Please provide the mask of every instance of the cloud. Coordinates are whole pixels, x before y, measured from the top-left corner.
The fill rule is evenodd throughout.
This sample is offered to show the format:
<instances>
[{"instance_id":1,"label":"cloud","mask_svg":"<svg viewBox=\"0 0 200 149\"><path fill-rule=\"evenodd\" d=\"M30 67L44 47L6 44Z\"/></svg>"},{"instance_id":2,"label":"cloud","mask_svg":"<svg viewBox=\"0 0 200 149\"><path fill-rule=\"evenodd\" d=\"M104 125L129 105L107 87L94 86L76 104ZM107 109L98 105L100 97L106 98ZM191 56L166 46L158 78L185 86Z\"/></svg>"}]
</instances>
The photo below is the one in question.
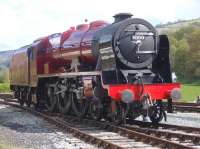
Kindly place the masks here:
<instances>
[{"instance_id":1,"label":"cloud","mask_svg":"<svg viewBox=\"0 0 200 149\"><path fill-rule=\"evenodd\" d=\"M70 26L74 26L80 23L83 23L86 18L90 21L98 19L102 19L111 22L113 21L112 16L117 13L122 12L129 12L133 13L135 17L140 17L146 19L154 24L158 23L162 23L179 19L187 19L199 17L200 11L200 1L196 0L167 0L169 1L153 0L149 1L143 0L125 0L121 1L111 0L103 0L99 1L89 0L83 0L85 1L77 0L70 1L62 0L5 0L0 0L0 18L1 22L0 27L0 50L4 50L5 47L8 47L12 49L15 49L30 43L37 38L43 36L53 33L57 32L61 32L67 30Z\"/></svg>"}]
</instances>

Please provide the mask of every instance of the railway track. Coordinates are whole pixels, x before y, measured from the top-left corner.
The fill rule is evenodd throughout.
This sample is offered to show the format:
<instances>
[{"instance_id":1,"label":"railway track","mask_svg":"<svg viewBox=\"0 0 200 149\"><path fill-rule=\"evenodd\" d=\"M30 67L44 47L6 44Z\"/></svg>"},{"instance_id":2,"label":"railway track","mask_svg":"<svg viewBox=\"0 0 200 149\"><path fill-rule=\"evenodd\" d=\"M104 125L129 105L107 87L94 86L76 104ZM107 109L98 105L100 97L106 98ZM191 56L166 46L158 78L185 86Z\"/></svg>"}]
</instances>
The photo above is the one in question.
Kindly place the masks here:
<instances>
[{"instance_id":1,"label":"railway track","mask_svg":"<svg viewBox=\"0 0 200 149\"><path fill-rule=\"evenodd\" d=\"M200 128L196 127L184 126L177 125L167 124L160 123L155 125L155 124L150 123L152 122L146 122L135 120L132 121L128 123L131 125L136 125L141 127L145 127L157 129L167 129L173 131L177 130L179 131L183 131L187 133L200 134Z\"/></svg>"},{"instance_id":2,"label":"railway track","mask_svg":"<svg viewBox=\"0 0 200 149\"><path fill-rule=\"evenodd\" d=\"M180 126L168 124L157 124L157 126L153 125L150 122L134 121L134 125L128 125L124 127L126 128L135 131L142 132L140 133L145 133L149 135L158 136L156 137L164 138L168 140L172 140L173 141L178 142L184 145L191 146L194 148L200 148L200 128L191 127L185 126Z\"/></svg>"},{"instance_id":3,"label":"railway track","mask_svg":"<svg viewBox=\"0 0 200 149\"><path fill-rule=\"evenodd\" d=\"M180 111L195 112L200 112L200 104L195 103L191 103L179 102L174 102L173 105L175 110Z\"/></svg>"},{"instance_id":4,"label":"railway track","mask_svg":"<svg viewBox=\"0 0 200 149\"><path fill-rule=\"evenodd\" d=\"M14 98L12 93L8 92L9 93L0 93L0 98L3 99L7 99L5 100L12 99Z\"/></svg>"},{"instance_id":5,"label":"railway track","mask_svg":"<svg viewBox=\"0 0 200 149\"><path fill-rule=\"evenodd\" d=\"M57 114L45 112L40 112L36 111L32 108L22 107L17 104L15 100L10 100L6 101L0 100L0 104L4 104L12 106L23 109L35 115L40 116L69 132L80 139L90 143L95 144L99 147L106 148L142 148L152 148L152 146L160 148L178 148L185 149L199 147L199 135L197 134L188 135L181 133L175 132L177 133L171 133L170 131L166 131L158 129L137 127L132 125L130 126L117 126L107 122L97 122L92 120L86 119L81 119L76 117L70 116L62 116L61 114ZM178 129L172 126L171 126L173 129ZM146 123L145 125L151 125ZM185 137L179 137L183 135Z\"/></svg>"},{"instance_id":6,"label":"railway track","mask_svg":"<svg viewBox=\"0 0 200 149\"><path fill-rule=\"evenodd\" d=\"M200 104L194 103L179 102L173 102L173 109L176 111L186 112L190 112L199 113L200 111ZM167 103L164 103L164 105L167 111Z\"/></svg>"},{"instance_id":7,"label":"railway track","mask_svg":"<svg viewBox=\"0 0 200 149\"><path fill-rule=\"evenodd\" d=\"M83 120L81 120L78 122L85 123L89 124L88 123L93 126L94 125L102 125L104 129L105 128L109 127L109 130L114 131L121 132L122 135L135 135L131 133L133 132L131 131L142 133L147 135L154 136L155 137L149 138L145 137L143 138L145 142L151 143L151 141L158 141L158 144L167 143L169 143L170 145L171 142L178 143L182 145L184 145L184 147L182 146L181 148L185 148L186 145L189 148L200 148L200 128L188 127L180 126L165 124L159 124L156 126L149 122L148 123L139 121L137 121L141 123L136 123L139 125L127 125L119 127L111 124L109 123L104 123L103 126L101 122L94 122L90 120L86 119ZM179 148L181 147L179 146L170 146L170 147L166 145L160 147L163 148ZM75 117L72 117L69 119L76 120L74 119L79 120ZM190 134L185 134L189 132L187 131L191 131L192 129L192 133L190 132ZM180 132L180 130L184 130L184 132ZM146 127L147 128L143 127L145 123ZM167 129L171 127L171 129L169 130ZM156 139L158 138L163 138L161 139ZM190 128L189 130L187 129ZM149 128L148 126L149 124Z\"/></svg>"},{"instance_id":8,"label":"railway track","mask_svg":"<svg viewBox=\"0 0 200 149\"><path fill-rule=\"evenodd\" d=\"M200 104L194 103L180 102L173 102L173 105L178 106L188 106L199 107L200 105Z\"/></svg>"}]
</instances>

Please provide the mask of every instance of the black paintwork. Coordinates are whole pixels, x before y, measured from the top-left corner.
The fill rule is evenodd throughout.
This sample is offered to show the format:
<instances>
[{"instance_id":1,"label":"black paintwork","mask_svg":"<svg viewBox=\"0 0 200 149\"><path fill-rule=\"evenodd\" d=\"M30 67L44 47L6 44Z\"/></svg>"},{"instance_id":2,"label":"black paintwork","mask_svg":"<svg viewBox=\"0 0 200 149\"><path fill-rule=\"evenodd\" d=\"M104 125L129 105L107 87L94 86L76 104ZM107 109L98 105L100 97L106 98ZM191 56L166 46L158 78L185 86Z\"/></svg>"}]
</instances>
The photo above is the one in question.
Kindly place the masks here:
<instances>
[{"instance_id":1,"label":"black paintwork","mask_svg":"<svg viewBox=\"0 0 200 149\"><path fill-rule=\"evenodd\" d=\"M130 18L132 15L124 13L122 14L115 15L115 22L96 32L93 38L92 49L93 55L98 56L98 60L96 69L101 70L102 72L103 83L108 84L125 83L129 82L134 83L138 83L138 78L142 78L144 83L155 83L172 82L171 76L171 72L169 58L169 42L167 36L163 35L158 36L156 30L151 24L146 21L142 19L134 18Z\"/></svg>"}]
</instances>

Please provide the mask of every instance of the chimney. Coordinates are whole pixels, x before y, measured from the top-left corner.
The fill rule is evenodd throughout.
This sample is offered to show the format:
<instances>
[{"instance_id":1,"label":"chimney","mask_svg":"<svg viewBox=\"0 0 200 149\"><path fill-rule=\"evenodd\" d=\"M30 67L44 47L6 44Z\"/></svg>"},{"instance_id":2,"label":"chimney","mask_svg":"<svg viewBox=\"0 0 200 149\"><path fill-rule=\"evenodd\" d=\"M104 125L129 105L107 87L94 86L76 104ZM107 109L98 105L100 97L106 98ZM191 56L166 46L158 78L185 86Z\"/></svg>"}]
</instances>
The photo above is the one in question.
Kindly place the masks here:
<instances>
[{"instance_id":1,"label":"chimney","mask_svg":"<svg viewBox=\"0 0 200 149\"><path fill-rule=\"evenodd\" d=\"M116 23L124 20L132 17L133 15L130 13L119 13L113 16L115 18L114 23Z\"/></svg>"}]
</instances>

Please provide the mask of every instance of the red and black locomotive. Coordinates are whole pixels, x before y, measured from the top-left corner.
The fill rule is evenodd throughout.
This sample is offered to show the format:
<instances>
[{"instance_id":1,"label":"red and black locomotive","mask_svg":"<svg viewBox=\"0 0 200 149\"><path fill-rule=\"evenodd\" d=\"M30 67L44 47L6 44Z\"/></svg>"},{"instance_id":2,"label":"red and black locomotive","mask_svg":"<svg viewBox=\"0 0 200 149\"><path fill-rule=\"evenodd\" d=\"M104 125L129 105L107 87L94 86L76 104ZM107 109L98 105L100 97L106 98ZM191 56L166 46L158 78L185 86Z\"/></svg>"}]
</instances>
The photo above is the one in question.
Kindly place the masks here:
<instances>
[{"instance_id":1,"label":"red and black locomotive","mask_svg":"<svg viewBox=\"0 0 200 149\"><path fill-rule=\"evenodd\" d=\"M148 116L152 122L158 123L166 116L162 100L167 99L169 109L172 107L171 102L180 98L180 84L172 82L169 54L169 42L166 35L159 35L153 26L145 20L137 18L132 18L132 15L128 13L121 13L114 16L115 20L114 23L110 24L100 20L92 22L89 24L81 24L62 33L57 33L49 36L43 37L33 42L32 44L19 49L13 56L10 68L10 76L11 88L22 106L25 102L29 106L33 103L36 108L46 106L48 110L52 112L58 109L61 113L68 114L72 114L81 117L89 117L97 120L104 119L116 122L124 122L128 119L134 119L141 115Z\"/></svg>"}]
</instances>

